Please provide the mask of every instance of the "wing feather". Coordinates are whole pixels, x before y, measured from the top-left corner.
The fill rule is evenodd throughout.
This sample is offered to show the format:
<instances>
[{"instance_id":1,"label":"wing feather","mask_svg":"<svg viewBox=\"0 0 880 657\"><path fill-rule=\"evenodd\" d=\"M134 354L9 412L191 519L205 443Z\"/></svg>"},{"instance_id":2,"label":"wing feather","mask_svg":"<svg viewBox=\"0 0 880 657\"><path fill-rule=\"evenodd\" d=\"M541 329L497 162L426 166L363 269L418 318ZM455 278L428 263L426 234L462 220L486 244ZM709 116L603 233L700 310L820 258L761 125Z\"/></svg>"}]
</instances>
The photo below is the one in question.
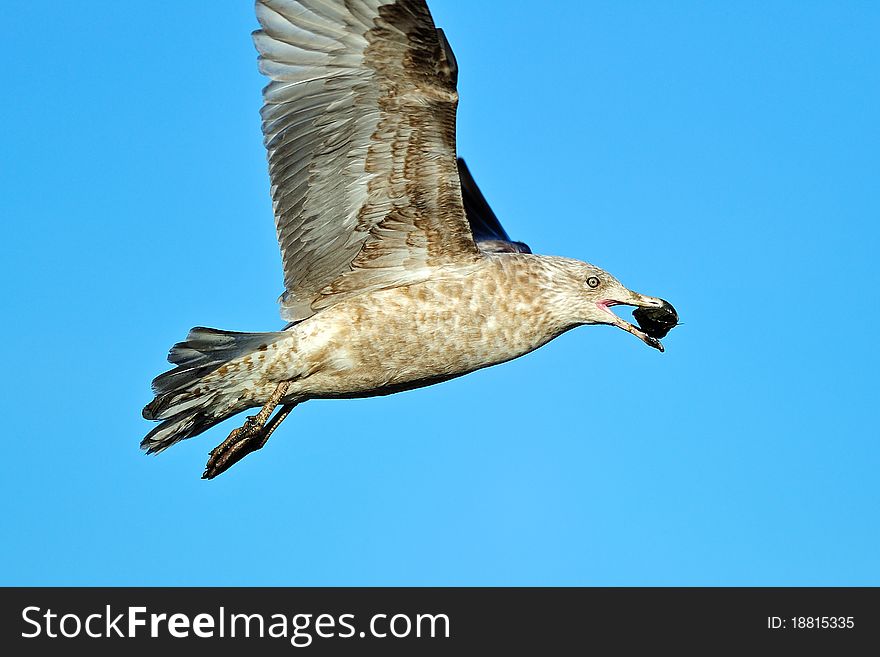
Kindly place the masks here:
<instances>
[{"instance_id":1,"label":"wing feather","mask_svg":"<svg viewBox=\"0 0 880 657\"><path fill-rule=\"evenodd\" d=\"M465 216L455 156L456 63L445 37L436 29L424 0L256 0L256 14L262 28L253 35L263 73L272 80L264 90L263 129L268 156L272 198L286 287L282 300L282 317L292 321L302 319L350 294L424 280L445 267L472 265L480 256Z\"/></svg>"},{"instance_id":2,"label":"wing feather","mask_svg":"<svg viewBox=\"0 0 880 657\"><path fill-rule=\"evenodd\" d=\"M525 243L511 240L477 185L464 160L459 157L458 165L462 188L463 201L466 214L473 236L478 247L482 252L501 253L531 253L530 247Z\"/></svg>"}]
</instances>

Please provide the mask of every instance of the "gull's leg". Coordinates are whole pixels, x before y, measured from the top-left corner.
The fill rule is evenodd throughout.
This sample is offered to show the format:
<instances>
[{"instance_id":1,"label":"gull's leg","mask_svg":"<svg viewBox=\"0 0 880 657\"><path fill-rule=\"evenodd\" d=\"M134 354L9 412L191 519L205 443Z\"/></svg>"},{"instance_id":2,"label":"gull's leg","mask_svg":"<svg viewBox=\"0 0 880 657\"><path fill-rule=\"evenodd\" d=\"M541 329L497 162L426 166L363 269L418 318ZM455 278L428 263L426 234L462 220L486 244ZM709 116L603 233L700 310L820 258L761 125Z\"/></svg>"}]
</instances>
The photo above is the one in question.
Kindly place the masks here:
<instances>
[{"instance_id":1,"label":"gull's leg","mask_svg":"<svg viewBox=\"0 0 880 657\"><path fill-rule=\"evenodd\" d=\"M232 431L225 441L211 451L202 478L211 479L220 474L236 463L248 454L263 447L271 434L290 412L296 404L285 404L276 416L269 422L269 417L286 394L290 386L290 382L282 382L277 387L269 399L256 416L248 416L243 426Z\"/></svg>"},{"instance_id":2,"label":"gull's leg","mask_svg":"<svg viewBox=\"0 0 880 657\"><path fill-rule=\"evenodd\" d=\"M297 404L284 404L278 411L268 422L264 427L263 434L263 443L259 446L262 447L271 435L284 419L286 418L296 405Z\"/></svg>"},{"instance_id":3,"label":"gull's leg","mask_svg":"<svg viewBox=\"0 0 880 657\"><path fill-rule=\"evenodd\" d=\"M262 448L266 443L273 432L294 408L296 403L282 405L273 417L262 427L258 426L252 433L243 436L249 429L247 425L234 431L224 443L227 447L221 452L217 451L220 446L211 452L205 471L201 477L205 479L212 479L228 469L247 455Z\"/></svg>"}]
</instances>

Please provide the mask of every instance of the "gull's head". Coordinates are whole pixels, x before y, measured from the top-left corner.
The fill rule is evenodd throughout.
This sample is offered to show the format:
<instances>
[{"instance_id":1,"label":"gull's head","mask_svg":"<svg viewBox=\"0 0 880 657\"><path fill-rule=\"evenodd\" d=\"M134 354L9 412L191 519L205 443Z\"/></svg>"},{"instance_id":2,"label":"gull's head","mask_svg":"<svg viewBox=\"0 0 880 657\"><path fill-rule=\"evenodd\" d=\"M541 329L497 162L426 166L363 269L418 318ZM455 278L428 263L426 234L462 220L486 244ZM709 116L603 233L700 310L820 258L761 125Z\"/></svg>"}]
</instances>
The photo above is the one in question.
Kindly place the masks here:
<instances>
[{"instance_id":1,"label":"gull's head","mask_svg":"<svg viewBox=\"0 0 880 657\"><path fill-rule=\"evenodd\" d=\"M606 324L615 326L637 337L646 344L663 352L664 348L659 340L618 316L610 309L615 306L632 306L648 309L659 309L669 305L661 299L641 294L628 289L609 273L591 264L567 259L559 259L558 265L564 270L566 304L576 324Z\"/></svg>"}]
</instances>

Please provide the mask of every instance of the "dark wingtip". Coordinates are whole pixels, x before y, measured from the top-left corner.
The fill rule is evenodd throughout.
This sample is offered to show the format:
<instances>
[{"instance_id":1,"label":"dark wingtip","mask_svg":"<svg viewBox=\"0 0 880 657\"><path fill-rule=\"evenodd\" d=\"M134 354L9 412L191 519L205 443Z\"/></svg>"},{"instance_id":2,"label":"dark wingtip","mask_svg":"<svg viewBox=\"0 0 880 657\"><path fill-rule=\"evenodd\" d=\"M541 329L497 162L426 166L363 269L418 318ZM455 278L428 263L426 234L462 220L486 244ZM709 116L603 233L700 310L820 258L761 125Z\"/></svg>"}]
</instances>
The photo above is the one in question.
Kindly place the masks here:
<instances>
[{"instance_id":1,"label":"dark wingtip","mask_svg":"<svg viewBox=\"0 0 880 657\"><path fill-rule=\"evenodd\" d=\"M457 160L464 207L474 240L478 248L485 253L533 253L526 243L511 240L478 187L463 158L459 157Z\"/></svg>"}]
</instances>

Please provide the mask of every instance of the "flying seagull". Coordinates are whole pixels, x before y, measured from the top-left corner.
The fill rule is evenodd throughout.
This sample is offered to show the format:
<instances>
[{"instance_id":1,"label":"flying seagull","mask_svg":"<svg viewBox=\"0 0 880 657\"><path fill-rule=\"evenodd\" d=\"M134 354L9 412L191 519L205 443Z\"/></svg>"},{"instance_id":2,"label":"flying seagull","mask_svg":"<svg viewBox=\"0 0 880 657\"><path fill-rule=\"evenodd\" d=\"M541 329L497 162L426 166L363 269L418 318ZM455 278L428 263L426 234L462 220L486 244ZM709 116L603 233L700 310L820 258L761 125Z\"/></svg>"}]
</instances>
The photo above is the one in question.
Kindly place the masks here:
<instances>
[{"instance_id":1,"label":"flying seagull","mask_svg":"<svg viewBox=\"0 0 880 657\"><path fill-rule=\"evenodd\" d=\"M168 359L176 367L153 380L154 399L143 410L144 418L161 422L140 443L149 454L159 452L249 408L262 408L211 452L203 477L214 478L249 453L261 448L295 406L309 399L371 397L431 385L524 355L577 325L614 324L662 352L659 339L678 319L668 302L629 290L610 274L593 265L568 258L532 254L524 243L511 240L484 198L463 161L456 157L457 62L443 32L435 27L425 0L256 0L256 12L261 28L253 34L261 72L271 80L263 91L262 126L268 156L275 223L282 256L285 290L280 300L282 318L290 322L284 330L265 333L241 333L197 327L171 349ZM611 305L634 305L643 312L638 328L611 312Z\"/></svg>"}]
</instances>

